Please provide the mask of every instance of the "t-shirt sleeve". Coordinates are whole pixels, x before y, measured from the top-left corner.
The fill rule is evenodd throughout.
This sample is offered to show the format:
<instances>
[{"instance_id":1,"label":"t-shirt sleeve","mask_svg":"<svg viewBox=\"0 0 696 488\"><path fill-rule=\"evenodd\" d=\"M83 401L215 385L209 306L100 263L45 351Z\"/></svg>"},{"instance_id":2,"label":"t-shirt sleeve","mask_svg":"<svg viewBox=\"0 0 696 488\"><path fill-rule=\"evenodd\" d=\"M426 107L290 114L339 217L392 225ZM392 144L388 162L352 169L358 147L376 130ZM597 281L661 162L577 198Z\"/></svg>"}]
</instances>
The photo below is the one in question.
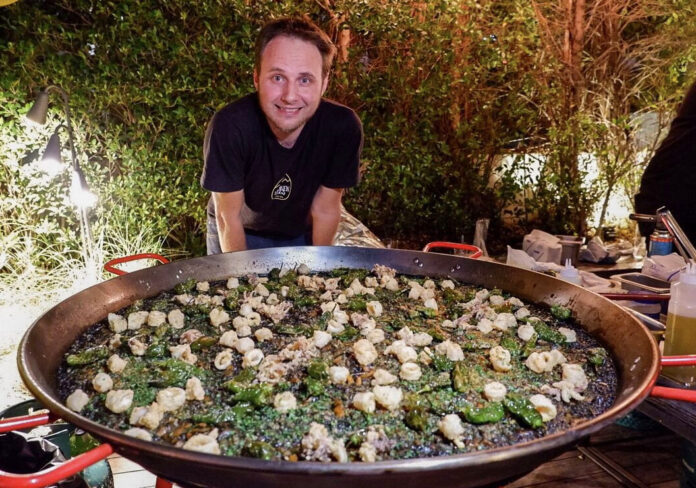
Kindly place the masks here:
<instances>
[{"instance_id":1,"label":"t-shirt sleeve","mask_svg":"<svg viewBox=\"0 0 696 488\"><path fill-rule=\"evenodd\" d=\"M204 189L215 192L230 192L244 189L244 162L242 154L241 135L237 127L219 112L212 119L207 127L203 146L204 166L201 178L201 185Z\"/></svg>"},{"instance_id":2,"label":"t-shirt sleeve","mask_svg":"<svg viewBox=\"0 0 696 488\"><path fill-rule=\"evenodd\" d=\"M363 145L363 132L361 122L357 116L352 110L348 110L344 123L339 126L336 137L335 151L334 149L331 162L321 184L326 187L331 188L349 188L357 185L359 180L359 173L360 157Z\"/></svg>"}]
</instances>

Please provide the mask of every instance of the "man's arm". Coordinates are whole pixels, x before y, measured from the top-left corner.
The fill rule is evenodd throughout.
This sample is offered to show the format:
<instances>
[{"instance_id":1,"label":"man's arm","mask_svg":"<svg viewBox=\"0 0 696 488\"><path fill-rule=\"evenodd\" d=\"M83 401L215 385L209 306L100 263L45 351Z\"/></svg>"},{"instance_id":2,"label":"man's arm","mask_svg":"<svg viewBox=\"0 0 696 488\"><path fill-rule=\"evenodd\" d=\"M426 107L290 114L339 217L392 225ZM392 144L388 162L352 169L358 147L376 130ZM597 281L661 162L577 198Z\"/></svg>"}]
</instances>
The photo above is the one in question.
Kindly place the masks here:
<instances>
[{"instance_id":1,"label":"man's arm","mask_svg":"<svg viewBox=\"0 0 696 488\"><path fill-rule=\"evenodd\" d=\"M213 192L213 199L214 203L220 244L222 252L238 251L246 249L246 240L241 218L241 211L244 200L244 190L222 193L218 192Z\"/></svg>"},{"instance_id":2,"label":"man's arm","mask_svg":"<svg viewBox=\"0 0 696 488\"><path fill-rule=\"evenodd\" d=\"M312 245L331 245L333 241L340 220L341 204L343 189L340 188L336 189L326 187L322 185L317 191L314 197L310 211L312 223Z\"/></svg>"}]
</instances>

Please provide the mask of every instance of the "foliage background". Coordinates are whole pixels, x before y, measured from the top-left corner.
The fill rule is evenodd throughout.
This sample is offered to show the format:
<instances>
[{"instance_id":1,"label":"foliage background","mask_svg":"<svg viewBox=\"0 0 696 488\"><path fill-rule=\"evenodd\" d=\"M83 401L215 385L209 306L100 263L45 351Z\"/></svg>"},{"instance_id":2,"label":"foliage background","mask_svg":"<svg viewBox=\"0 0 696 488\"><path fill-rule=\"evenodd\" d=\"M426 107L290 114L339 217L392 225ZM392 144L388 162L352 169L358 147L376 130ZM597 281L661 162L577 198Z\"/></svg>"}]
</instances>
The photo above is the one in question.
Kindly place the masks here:
<instances>
[{"instance_id":1,"label":"foliage background","mask_svg":"<svg viewBox=\"0 0 696 488\"><path fill-rule=\"evenodd\" d=\"M35 165L43 146L62 118L60 101L53 97L48 127L29 133L20 122L40 88L57 83L69 92L81 161L91 187L101 198L92 215L96 235L105 242L136 241L144 248L162 244L195 255L204 254L204 209L207 196L199 186L204 128L214 111L252 90L253 44L257 30L269 17L306 12L331 35L340 49L328 96L355 108L361 117L366 134L361 185L346 195L346 207L381 237L405 240L419 246L432 239L471 240L476 218L491 218L491 238L501 244L536 226L552 232L584 232L588 208L617 187L634 185L649 152L637 157L631 114L651 111L660 114L663 127L692 77L696 17L691 0L589 0L582 17L584 31L568 24L568 12L551 0L437 0L421 1L367 0L199 0L22 0L0 10L0 220L3 235L0 269L12 271L26 254L37 267L55 265L56 253L73 257L79 246L77 217L64 196L69 183L67 172L49 181ZM601 155L599 179L589 188L580 183L584 173L595 171L576 157L585 151ZM500 156L539 153L545 162L535 177L526 159L514 158L512 166L500 167ZM578 40L564 51L563 39Z\"/></svg>"}]
</instances>

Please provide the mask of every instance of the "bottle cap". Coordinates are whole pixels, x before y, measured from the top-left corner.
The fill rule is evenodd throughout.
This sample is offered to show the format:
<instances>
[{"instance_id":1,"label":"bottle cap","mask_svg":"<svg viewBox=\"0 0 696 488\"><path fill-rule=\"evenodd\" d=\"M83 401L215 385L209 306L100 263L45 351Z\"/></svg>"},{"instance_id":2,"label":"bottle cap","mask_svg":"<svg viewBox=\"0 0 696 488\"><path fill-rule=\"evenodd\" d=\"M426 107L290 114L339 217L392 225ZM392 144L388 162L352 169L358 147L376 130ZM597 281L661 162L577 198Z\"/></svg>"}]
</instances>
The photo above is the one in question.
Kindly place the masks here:
<instances>
[{"instance_id":1,"label":"bottle cap","mask_svg":"<svg viewBox=\"0 0 696 488\"><path fill-rule=\"evenodd\" d=\"M679 276L679 282L692 285L696 285L696 263L690 261L685 268L681 272Z\"/></svg>"},{"instance_id":2,"label":"bottle cap","mask_svg":"<svg viewBox=\"0 0 696 488\"><path fill-rule=\"evenodd\" d=\"M581 283L581 278L579 272L571 263L573 262L569 258L565 260L565 266L560 270L559 275L561 279L572 282L577 283ZM696 271L694 276L696 281Z\"/></svg>"}]
</instances>

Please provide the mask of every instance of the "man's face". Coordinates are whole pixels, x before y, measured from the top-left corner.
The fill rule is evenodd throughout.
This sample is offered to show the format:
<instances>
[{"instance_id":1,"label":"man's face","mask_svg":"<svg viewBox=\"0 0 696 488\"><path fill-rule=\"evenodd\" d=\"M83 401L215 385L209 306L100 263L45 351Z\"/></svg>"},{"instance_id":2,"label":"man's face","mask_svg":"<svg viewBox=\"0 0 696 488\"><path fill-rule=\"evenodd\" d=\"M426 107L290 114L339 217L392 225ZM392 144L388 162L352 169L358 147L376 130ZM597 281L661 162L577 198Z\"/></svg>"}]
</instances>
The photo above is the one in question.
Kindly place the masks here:
<instances>
[{"instance_id":1,"label":"man's face","mask_svg":"<svg viewBox=\"0 0 696 488\"><path fill-rule=\"evenodd\" d=\"M254 84L258 92L261 107L274 134L280 142L286 141L293 144L307 121L315 112L328 83L328 76L322 79L322 58L318 49L311 43L293 37L279 36L269 42L262 53L260 67L254 71Z\"/></svg>"}]
</instances>

